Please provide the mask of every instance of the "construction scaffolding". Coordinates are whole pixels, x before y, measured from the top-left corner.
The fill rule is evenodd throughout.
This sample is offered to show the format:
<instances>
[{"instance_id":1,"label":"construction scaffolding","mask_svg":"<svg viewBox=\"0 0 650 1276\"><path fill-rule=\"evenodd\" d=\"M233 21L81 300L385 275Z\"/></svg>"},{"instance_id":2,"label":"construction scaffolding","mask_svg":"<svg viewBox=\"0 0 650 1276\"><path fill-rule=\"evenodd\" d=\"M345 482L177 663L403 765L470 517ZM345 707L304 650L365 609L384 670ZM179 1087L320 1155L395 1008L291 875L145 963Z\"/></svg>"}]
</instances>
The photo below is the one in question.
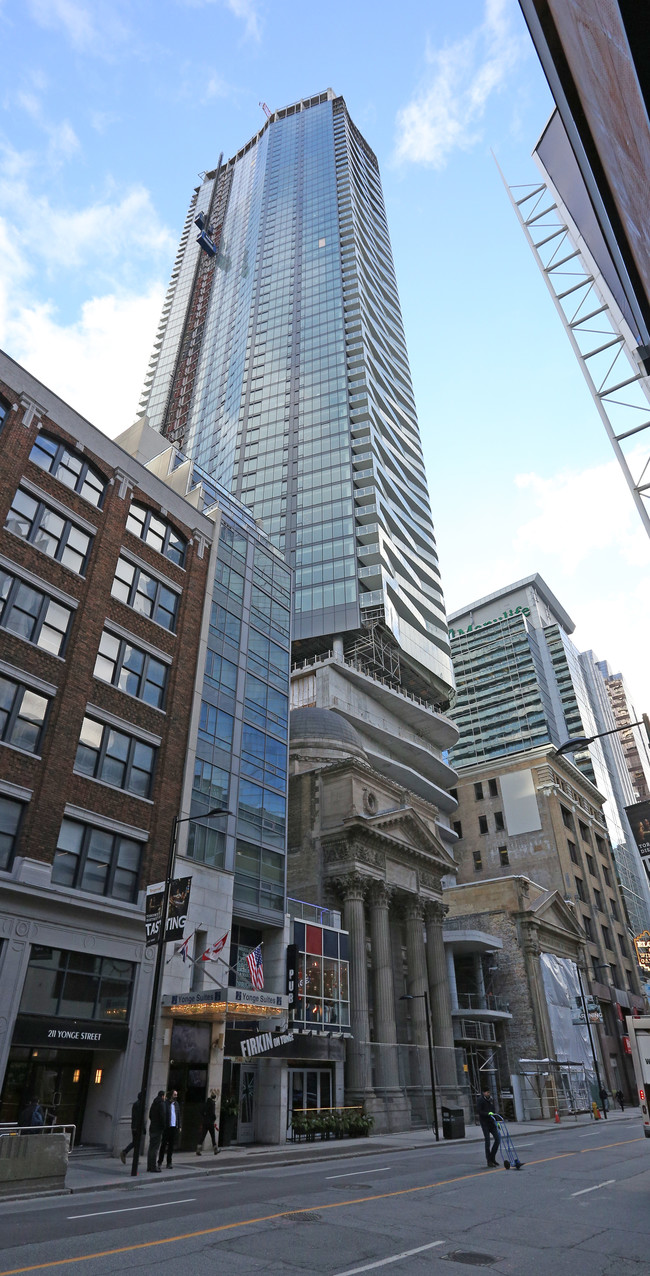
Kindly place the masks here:
<instances>
[{"instance_id":1,"label":"construction scaffolding","mask_svg":"<svg viewBox=\"0 0 650 1276\"><path fill-rule=\"evenodd\" d=\"M521 1096L524 1120L553 1119L557 1111L559 1117L577 1117L578 1113L591 1111L592 1099L595 1093L595 1075L583 1062L560 1062L549 1059L519 1059L519 1075L521 1079Z\"/></svg>"}]
</instances>

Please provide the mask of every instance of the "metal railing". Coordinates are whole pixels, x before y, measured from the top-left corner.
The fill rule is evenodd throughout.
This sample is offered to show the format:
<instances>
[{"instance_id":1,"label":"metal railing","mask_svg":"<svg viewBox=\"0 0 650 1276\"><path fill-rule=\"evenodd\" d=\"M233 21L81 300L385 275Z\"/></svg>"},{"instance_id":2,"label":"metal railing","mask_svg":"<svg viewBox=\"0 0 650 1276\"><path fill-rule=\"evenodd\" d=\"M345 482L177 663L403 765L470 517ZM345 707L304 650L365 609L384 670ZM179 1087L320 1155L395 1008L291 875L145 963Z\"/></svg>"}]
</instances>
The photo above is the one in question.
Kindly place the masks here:
<instances>
[{"instance_id":1,"label":"metal railing","mask_svg":"<svg viewBox=\"0 0 650 1276\"><path fill-rule=\"evenodd\" d=\"M453 725L440 705L426 700L402 687L396 687L390 677L383 677L373 673L366 668L362 662L348 657L342 663L387 688L396 694L441 717ZM313 666L321 664L333 659L334 654L331 649L326 652L312 655L291 665L291 672L305 671Z\"/></svg>"},{"instance_id":2,"label":"metal railing","mask_svg":"<svg viewBox=\"0 0 650 1276\"><path fill-rule=\"evenodd\" d=\"M16 1123L6 1122L0 1124L0 1137L22 1135L38 1135L62 1132L68 1134L70 1151L73 1147L76 1135L76 1125L71 1123L35 1126L20 1126Z\"/></svg>"},{"instance_id":3,"label":"metal railing","mask_svg":"<svg viewBox=\"0 0 650 1276\"><path fill-rule=\"evenodd\" d=\"M483 1010L510 1013L510 1006L505 998L492 994L458 993L458 1010Z\"/></svg>"}]
</instances>

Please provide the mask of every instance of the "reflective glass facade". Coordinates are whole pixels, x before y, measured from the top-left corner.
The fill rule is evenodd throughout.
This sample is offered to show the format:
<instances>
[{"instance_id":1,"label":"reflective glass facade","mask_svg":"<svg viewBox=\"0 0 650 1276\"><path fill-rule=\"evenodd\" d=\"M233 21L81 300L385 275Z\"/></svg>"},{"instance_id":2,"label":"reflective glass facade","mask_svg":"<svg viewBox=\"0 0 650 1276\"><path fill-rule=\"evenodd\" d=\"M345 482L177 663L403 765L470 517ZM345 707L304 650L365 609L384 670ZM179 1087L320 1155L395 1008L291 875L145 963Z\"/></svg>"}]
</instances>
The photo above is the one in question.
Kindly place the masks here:
<instances>
[{"instance_id":1,"label":"reflective glass facade","mask_svg":"<svg viewBox=\"0 0 650 1276\"><path fill-rule=\"evenodd\" d=\"M329 91L277 112L236 156L210 173L193 195L141 404L152 423L245 503L296 572L294 637L304 654L327 647L329 638L358 630L366 618L378 619L390 633L420 693L445 703L453 680L431 514L377 159L350 119L344 101ZM208 258L196 247L192 224L196 212L205 212L218 253Z\"/></svg>"}]
</instances>

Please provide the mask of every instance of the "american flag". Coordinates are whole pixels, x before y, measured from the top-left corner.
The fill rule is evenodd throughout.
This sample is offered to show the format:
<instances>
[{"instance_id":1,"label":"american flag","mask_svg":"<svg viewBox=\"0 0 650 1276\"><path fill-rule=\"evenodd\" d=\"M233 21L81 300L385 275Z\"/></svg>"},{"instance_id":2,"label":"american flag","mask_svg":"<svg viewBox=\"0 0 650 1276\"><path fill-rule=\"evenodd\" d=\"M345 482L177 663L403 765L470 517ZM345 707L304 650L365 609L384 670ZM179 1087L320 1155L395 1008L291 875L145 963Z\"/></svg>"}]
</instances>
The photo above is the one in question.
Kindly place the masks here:
<instances>
[{"instance_id":1,"label":"american flag","mask_svg":"<svg viewBox=\"0 0 650 1276\"><path fill-rule=\"evenodd\" d=\"M261 945L259 945L249 953L246 960L249 968L252 986L257 990L263 990L264 984L263 963Z\"/></svg>"}]
</instances>

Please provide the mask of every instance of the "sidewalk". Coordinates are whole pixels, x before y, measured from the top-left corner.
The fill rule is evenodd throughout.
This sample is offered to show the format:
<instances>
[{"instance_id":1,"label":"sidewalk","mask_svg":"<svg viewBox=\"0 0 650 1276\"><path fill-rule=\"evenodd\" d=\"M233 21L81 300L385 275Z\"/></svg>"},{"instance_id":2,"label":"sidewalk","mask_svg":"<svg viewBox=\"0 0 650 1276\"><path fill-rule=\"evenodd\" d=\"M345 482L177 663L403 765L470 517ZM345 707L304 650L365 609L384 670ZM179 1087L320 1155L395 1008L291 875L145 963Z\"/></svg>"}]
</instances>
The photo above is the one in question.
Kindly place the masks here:
<instances>
[{"instance_id":1,"label":"sidewalk","mask_svg":"<svg viewBox=\"0 0 650 1276\"><path fill-rule=\"evenodd\" d=\"M442 1140L437 1145L432 1131L428 1129L406 1131L395 1134L308 1143L288 1143L281 1145L248 1145L224 1149L215 1157L209 1145L200 1158L194 1152L175 1153L173 1169L161 1171L166 1179L184 1179L276 1165L283 1166L308 1162L374 1155L427 1148L452 1147L467 1143L482 1142L483 1137L480 1126L467 1126L465 1140ZM140 1159L138 1178L131 1178L130 1159L124 1167L119 1160L96 1150L79 1147L71 1153L66 1180L65 1193L75 1193L113 1188L133 1188L144 1182L161 1182L146 1172L146 1156ZM514 1142L540 1134L551 1134L596 1124L589 1114L581 1114L577 1118L564 1117L559 1125L552 1120L509 1124ZM639 1109L629 1108L622 1113L610 1111L607 1124L634 1121L640 1124ZM603 1131L607 1128L605 1121L600 1121Z\"/></svg>"}]
</instances>

